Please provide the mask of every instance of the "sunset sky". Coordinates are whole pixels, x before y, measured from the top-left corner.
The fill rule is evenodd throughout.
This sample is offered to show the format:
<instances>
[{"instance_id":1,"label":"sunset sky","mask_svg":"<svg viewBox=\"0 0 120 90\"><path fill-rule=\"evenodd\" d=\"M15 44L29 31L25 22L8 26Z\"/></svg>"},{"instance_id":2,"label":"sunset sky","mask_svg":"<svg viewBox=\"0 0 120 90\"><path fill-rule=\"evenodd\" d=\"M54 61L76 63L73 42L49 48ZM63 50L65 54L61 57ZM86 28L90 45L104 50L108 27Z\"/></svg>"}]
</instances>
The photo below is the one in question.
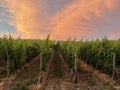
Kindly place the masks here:
<instances>
[{"instance_id":1,"label":"sunset sky","mask_svg":"<svg viewBox=\"0 0 120 90\"><path fill-rule=\"evenodd\" d=\"M93 39L100 38L105 36L109 38L110 39L119 39L120 37L120 0L0 0L0 34L1 36L5 34L11 33L14 37L21 36L21 38L32 38L32 39L36 38L41 39L45 38L49 33L50 35L51 39L60 40L65 40L69 38L84 39Z\"/></svg>"}]
</instances>

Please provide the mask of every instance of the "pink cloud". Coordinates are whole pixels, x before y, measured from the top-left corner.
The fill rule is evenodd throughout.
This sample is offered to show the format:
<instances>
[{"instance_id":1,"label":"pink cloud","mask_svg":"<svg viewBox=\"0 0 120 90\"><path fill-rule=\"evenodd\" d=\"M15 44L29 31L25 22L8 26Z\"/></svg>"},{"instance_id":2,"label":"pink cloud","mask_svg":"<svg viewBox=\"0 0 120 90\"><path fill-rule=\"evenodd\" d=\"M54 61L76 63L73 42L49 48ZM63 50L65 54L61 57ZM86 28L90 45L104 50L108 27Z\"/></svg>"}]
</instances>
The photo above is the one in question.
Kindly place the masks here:
<instances>
[{"instance_id":1,"label":"pink cloud","mask_svg":"<svg viewBox=\"0 0 120 90\"><path fill-rule=\"evenodd\" d=\"M38 16L40 14L38 13L43 13L43 9L42 9L41 5L38 5L42 2L38 1L34 2L34 0L19 0L21 1L17 0L5 0L4 4L1 4L5 6L12 15L11 18L11 20L9 20L9 24L10 24L15 27L18 33L19 35L20 33L23 37L30 38L40 38L46 36L46 32L43 30L47 28L44 26L48 26L46 24L47 22L43 19L47 16L42 17Z\"/></svg>"},{"instance_id":2,"label":"pink cloud","mask_svg":"<svg viewBox=\"0 0 120 90\"><path fill-rule=\"evenodd\" d=\"M99 20L99 19L103 19L106 18L106 12L112 11L113 10L117 8L118 4L117 1L119 0L91 0L93 1L85 0L75 0L65 8L57 13L56 14L52 19L53 30L52 33L52 38L54 38L54 40L57 36L57 39L67 39L68 37L75 38L73 37L80 38L84 38L93 33L97 32L99 30L94 25L96 24L101 27L106 24L108 23L109 25L109 22L103 20L103 24L102 25L100 21Z\"/></svg>"}]
</instances>

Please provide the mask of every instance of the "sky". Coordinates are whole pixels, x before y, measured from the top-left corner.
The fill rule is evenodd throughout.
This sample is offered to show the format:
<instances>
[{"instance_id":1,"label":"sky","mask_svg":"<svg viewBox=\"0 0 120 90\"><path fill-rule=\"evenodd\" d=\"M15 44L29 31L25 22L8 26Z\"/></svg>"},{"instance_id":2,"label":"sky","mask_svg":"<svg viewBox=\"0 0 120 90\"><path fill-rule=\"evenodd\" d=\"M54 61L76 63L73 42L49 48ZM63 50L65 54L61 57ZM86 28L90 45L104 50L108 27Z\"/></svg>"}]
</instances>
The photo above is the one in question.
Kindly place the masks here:
<instances>
[{"instance_id":1,"label":"sky","mask_svg":"<svg viewBox=\"0 0 120 90\"><path fill-rule=\"evenodd\" d=\"M120 39L120 0L0 0L0 36L4 35L5 34L9 34L9 33L13 35L13 37L17 37L19 36L22 38L40 39L44 39L47 35L50 35L50 38L56 40L60 40L75 39L79 40L84 39L86 40L95 39L101 38L105 36L109 39Z\"/></svg>"}]
</instances>

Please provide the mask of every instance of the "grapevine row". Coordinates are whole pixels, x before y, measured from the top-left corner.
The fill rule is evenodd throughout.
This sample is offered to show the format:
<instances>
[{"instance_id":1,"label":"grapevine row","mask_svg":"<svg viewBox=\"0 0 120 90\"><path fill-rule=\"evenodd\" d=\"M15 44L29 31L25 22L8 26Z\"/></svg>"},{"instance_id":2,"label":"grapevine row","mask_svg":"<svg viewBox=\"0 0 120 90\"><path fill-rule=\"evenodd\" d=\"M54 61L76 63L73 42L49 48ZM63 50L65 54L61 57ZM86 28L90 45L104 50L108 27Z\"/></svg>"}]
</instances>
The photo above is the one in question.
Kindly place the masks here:
<instances>
[{"instance_id":1,"label":"grapevine row","mask_svg":"<svg viewBox=\"0 0 120 90\"><path fill-rule=\"evenodd\" d=\"M44 63L43 61L43 68L44 70L49 59L51 52L52 49L51 49L54 43L54 42L49 40L49 36L45 39L47 40L39 40L35 39L37 40L33 39L35 40L28 39L24 39L16 38L18 39L13 39L12 36L5 36L7 35L3 36L4 37L0 38L0 60L2 60L6 62L7 60L7 54L9 55L8 59L9 58L10 65L9 68L10 66L10 71L12 72L21 67L26 63L30 61L33 58L41 53L42 53Z\"/></svg>"},{"instance_id":2,"label":"grapevine row","mask_svg":"<svg viewBox=\"0 0 120 90\"><path fill-rule=\"evenodd\" d=\"M79 59L83 60L87 63L91 65L97 69L98 69L103 72L107 73L111 75L112 74L113 62L113 56L115 52L116 56L116 66L120 66L120 40L109 40L106 38L101 39L103 40L98 40L98 39L94 41L74 41L76 40L70 41L72 40L64 41L59 41L59 44L61 51L62 52L65 59L68 63L70 67L74 69L74 65L75 53L76 53Z\"/></svg>"}]
</instances>

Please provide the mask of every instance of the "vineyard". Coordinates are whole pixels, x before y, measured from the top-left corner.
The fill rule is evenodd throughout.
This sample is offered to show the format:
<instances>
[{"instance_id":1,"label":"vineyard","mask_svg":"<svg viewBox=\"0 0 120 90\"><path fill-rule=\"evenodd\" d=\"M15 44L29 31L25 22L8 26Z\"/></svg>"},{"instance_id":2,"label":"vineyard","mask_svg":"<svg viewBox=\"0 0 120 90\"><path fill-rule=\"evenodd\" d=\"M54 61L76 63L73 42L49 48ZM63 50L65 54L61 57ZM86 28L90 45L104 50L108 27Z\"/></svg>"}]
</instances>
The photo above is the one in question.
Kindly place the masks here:
<instances>
[{"instance_id":1,"label":"vineyard","mask_svg":"<svg viewBox=\"0 0 120 90\"><path fill-rule=\"evenodd\" d=\"M50 57L51 52L53 44L54 44L54 41L50 41L49 39L49 35L46 39L47 40L33 40L19 39L21 38L13 39L10 35L9 37L7 36L2 37L4 38L0 38L0 62L7 63L8 59L9 61L9 66L10 72L14 72L21 67L25 65L25 63L31 62L28 60L30 60L42 52L43 60L43 69L45 69L47 63ZM6 73L5 68L4 70L0 70L0 76L3 75L7 74ZM6 63L4 67L8 67L6 65ZM2 66L2 63L1 64Z\"/></svg>"},{"instance_id":2,"label":"vineyard","mask_svg":"<svg viewBox=\"0 0 120 90\"><path fill-rule=\"evenodd\" d=\"M84 68L80 68L82 65L80 66L80 63L79 62L82 61L85 62L88 65L92 66L94 68L102 73L104 73L112 77L113 73L115 78L114 79L117 79L119 83L119 79L120 79L119 69L120 70L120 40L112 40L111 41L106 38L103 38L102 40L95 40L95 41L76 41L76 40L58 41L58 42L52 41L52 40L49 40L49 36L45 40L38 40L38 39L31 40L31 39L21 39L19 37L17 39L12 38L12 36L3 36L2 38L0 38L0 78L4 78L13 75L17 73L19 79L20 78L22 80L22 78L25 84L25 81L24 80L25 79L25 76L23 75L25 72L28 72L28 73L26 73L26 78L30 79L31 78L31 83L35 84L35 83L38 83L42 77L42 81L41 82L43 81L43 83L46 86L46 88L51 87L51 88L54 88L49 85L49 82L52 82L54 84L56 83L57 86L57 81L56 78L60 78L63 77L63 78L69 78L69 84L68 84L68 80L65 79L63 80L60 79L60 81L58 80L59 84L61 84L61 87L63 88L63 87L66 88L66 89L63 90L78 90L76 88L80 88L82 87L85 88L87 84L83 85L80 85L76 87L73 82L76 82L73 80L74 76L75 78L78 78L78 81L76 83L80 83L80 81L82 81L82 79L80 80L81 77L84 77L84 75L82 76L82 74L86 74L85 77L91 80L90 77L93 77L91 75L89 75L89 78L86 71L83 70ZM18 84L18 81L14 81L14 86L16 87L17 86L17 90L29 90L29 89L18 89L17 83ZM92 87L92 89L89 89L89 86L88 89L84 89L84 90L99 90L99 89L93 89L94 87ZM29 69L31 69L31 70L27 71L26 64L30 64L28 66ZM21 74L21 73L17 72L18 70L21 70L22 73L22 70L24 71L24 73ZM25 85L32 85L29 83L29 80L28 81L26 80L26 84ZM66 83L66 86L69 86L69 84L71 85L71 89L66 87L64 87ZM56 82L54 82L51 79L55 77L55 80ZM83 80L84 83L89 83L84 80ZM109 88L112 88L108 86L109 88L107 88L106 90L110 90ZM44 90L53 90L53 89L44 89ZM32 75L30 76L27 74L32 73ZM16 90L16 88L14 89L13 88L9 90ZM33 75L33 71L37 76ZM103 88L104 85L101 85L101 88ZM23 66L25 70L21 69ZM46 80L48 79L49 82L47 82ZM22 88L24 88L24 86L21 86ZM35 89L35 90L40 90L40 89ZM46 81L48 85L46 85ZM34 90L34 89L30 89L30 90ZM58 90L58 89L54 89L54 90ZM96 83L99 81L96 81ZM62 84L62 81L64 84ZM20 83L20 85L23 85ZM98 87L99 87L99 84L98 84ZM59 90L62 90L62 89L59 89ZM78 71L80 71L80 73ZM20 77L19 75L21 75ZM22 82L21 80L20 82ZM103 83L102 81L101 83ZM54 87L56 87L55 85ZM4 90L3 88L2 90ZM82 90L81 88L80 90ZM32 64L32 67L31 67ZM97 84L94 84L97 85ZM113 89L110 89L113 90ZM76 77L75 76L76 75ZM17 78L17 76L16 77ZM24 77L24 79L23 78ZM1 84L0 85L1 86ZM73 87L73 89L72 88Z\"/></svg>"},{"instance_id":3,"label":"vineyard","mask_svg":"<svg viewBox=\"0 0 120 90\"><path fill-rule=\"evenodd\" d=\"M112 41L107 40L107 38L105 38L101 40L91 41L73 41L75 40L71 41L60 41L59 44L61 51L62 52L70 67L74 69L74 63L75 53L77 54L77 58L79 58L81 60L85 61L86 63L91 65L102 72L106 73L110 75L112 75L113 67L113 58L114 54L116 56L115 59L116 68L118 67L119 69L120 63L120 40Z\"/></svg>"}]
</instances>

